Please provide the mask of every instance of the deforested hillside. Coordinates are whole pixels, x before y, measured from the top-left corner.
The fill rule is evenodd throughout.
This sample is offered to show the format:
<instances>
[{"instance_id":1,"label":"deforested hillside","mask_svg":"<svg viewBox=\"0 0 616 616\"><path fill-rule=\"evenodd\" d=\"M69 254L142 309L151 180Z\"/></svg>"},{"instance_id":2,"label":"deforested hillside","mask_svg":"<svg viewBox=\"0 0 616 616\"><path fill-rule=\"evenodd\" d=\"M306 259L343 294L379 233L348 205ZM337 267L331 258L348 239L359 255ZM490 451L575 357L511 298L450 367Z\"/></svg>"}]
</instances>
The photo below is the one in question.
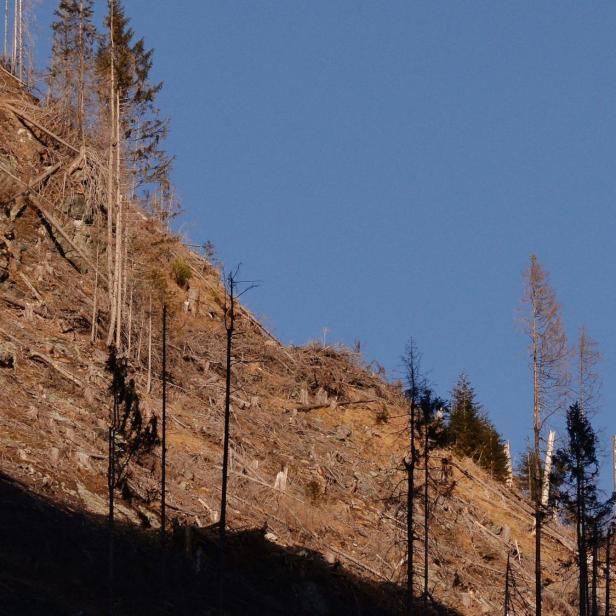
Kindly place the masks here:
<instances>
[{"instance_id":1,"label":"deforested hillside","mask_svg":"<svg viewBox=\"0 0 616 616\"><path fill-rule=\"evenodd\" d=\"M10 614L100 614L112 607L116 614L215 613L219 605L217 570L225 397L228 296L217 268L184 245L144 203L122 188L122 212L112 221L108 149L104 142L83 143L53 107L37 102L11 74L1 71L0 84L0 381L3 394L0 418L0 612ZM404 462L408 447L408 406L400 386L387 383L352 350L316 344L287 348L266 331L248 310L238 307L232 359L225 611L229 613L280 614L400 614L405 612L406 548L406 476ZM506 576L509 580L510 614L530 614L534 609L533 507L515 488L509 488L469 461L443 448L431 455L429 479L428 609L417 599L415 613L502 614ZM574 536L553 518L543 522L544 615L575 614ZM166 539L160 543L162 308L167 306L167 376ZM114 488L115 540L111 557L108 536L110 426L114 400L127 413L116 439L121 465ZM421 596L425 572L421 501L416 502L415 595ZM417 494L424 493L424 472L417 472ZM127 183L122 172L114 181Z\"/></svg>"}]
</instances>

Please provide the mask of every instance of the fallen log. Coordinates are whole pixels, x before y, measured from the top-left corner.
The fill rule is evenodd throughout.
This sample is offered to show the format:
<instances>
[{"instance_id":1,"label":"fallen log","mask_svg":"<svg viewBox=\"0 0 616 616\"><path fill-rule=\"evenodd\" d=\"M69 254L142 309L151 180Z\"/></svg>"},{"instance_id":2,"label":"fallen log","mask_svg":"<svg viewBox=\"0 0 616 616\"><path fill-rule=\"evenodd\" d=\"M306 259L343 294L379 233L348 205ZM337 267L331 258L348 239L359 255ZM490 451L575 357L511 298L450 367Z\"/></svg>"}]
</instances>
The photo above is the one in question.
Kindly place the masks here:
<instances>
[{"instance_id":1,"label":"fallen log","mask_svg":"<svg viewBox=\"0 0 616 616\"><path fill-rule=\"evenodd\" d=\"M98 270L96 266L86 254L73 242L57 219L43 206L38 198L33 195L30 195L30 202L37 210L46 222L54 229L58 232L69 245L83 260L93 271ZM100 270L97 275L108 285L108 279ZM76 269L80 270L77 265L75 265Z\"/></svg>"},{"instance_id":2,"label":"fallen log","mask_svg":"<svg viewBox=\"0 0 616 616\"><path fill-rule=\"evenodd\" d=\"M13 174L1 165L2 171L8 175L13 179L23 184L24 188L9 199L8 202L14 201L19 197L27 193L55 173L64 163L61 162L54 165L28 183L25 182Z\"/></svg>"},{"instance_id":3,"label":"fallen log","mask_svg":"<svg viewBox=\"0 0 616 616\"><path fill-rule=\"evenodd\" d=\"M14 297L10 296L6 294L1 294L0 299L9 305L13 307L24 310L28 309L26 303ZM47 311L37 306L31 306L34 313L43 318L51 318L52 316Z\"/></svg>"},{"instance_id":4,"label":"fallen log","mask_svg":"<svg viewBox=\"0 0 616 616\"><path fill-rule=\"evenodd\" d=\"M61 144L79 154L79 149L78 149L67 142L59 136L48 129L29 116L12 105L5 102L3 106L29 124L40 130Z\"/></svg>"},{"instance_id":5,"label":"fallen log","mask_svg":"<svg viewBox=\"0 0 616 616\"><path fill-rule=\"evenodd\" d=\"M318 409L322 408L326 408L332 406L335 408L343 406L347 406L373 403L379 401L376 399L363 399L365 400L350 401L346 401L338 402L334 401L326 403L319 403L307 405L301 405L289 408L283 409L286 411L290 411L295 410L299 412L307 412Z\"/></svg>"},{"instance_id":6,"label":"fallen log","mask_svg":"<svg viewBox=\"0 0 616 616\"><path fill-rule=\"evenodd\" d=\"M32 350L28 355L29 360L39 361L53 368L63 377L79 387L84 388L84 383L64 368L47 356Z\"/></svg>"}]
</instances>

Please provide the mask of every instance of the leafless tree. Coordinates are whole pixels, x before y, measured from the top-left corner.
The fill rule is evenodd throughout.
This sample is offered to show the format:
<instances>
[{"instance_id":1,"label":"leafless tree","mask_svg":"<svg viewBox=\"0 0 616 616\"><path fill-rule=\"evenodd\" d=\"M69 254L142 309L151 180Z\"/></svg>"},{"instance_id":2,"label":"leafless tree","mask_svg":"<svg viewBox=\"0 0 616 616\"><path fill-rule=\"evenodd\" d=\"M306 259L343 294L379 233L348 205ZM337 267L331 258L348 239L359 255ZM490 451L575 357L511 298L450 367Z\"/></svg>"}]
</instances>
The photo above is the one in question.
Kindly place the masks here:
<instances>
[{"instance_id":1,"label":"leafless tree","mask_svg":"<svg viewBox=\"0 0 616 616\"><path fill-rule=\"evenodd\" d=\"M413 596L414 592L414 514L415 470L419 455L418 449L416 445L418 413L418 404L426 385L425 380L421 372L421 355L415 342L411 337L406 347L402 360L405 374L406 384L405 396L408 403L408 416L409 448L407 456L403 461L407 476L406 526L407 536L407 581L406 598L407 614L411 616L414 612Z\"/></svg>"},{"instance_id":2,"label":"leafless tree","mask_svg":"<svg viewBox=\"0 0 616 616\"><path fill-rule=\"evenodd\" d=\"M536 486L541 486L541 433L544 422L553 414L563 408L569 379L567 364L569 356L567 341L562 322L561 311L547 273L539 263L535 255L531 255L529 267L525 274L525 290L523 298L526 310L523 320L525 331L530 340L529 352L532 366L533 390L534 473ZM541 502L541 490L537 489L534 496L536 532L535 543L535 584L536 616L541 616L542 600L541 539L541 526L543 513Z\"/></svg>"},{"instance_id":3,"label":"leafless tree","mask_svg":"<svg viewBox=\"0 0 616 616\"><path fill-rule=\"evenodd\" d=\"M596 409L600 392L601 383L597 368L602 356L598 349L598 343L590 337L585 326L583 326L580 331L576 348L575 353L577 365L577 398L582 412L586 414L592 414Z\"/></svg>"},{"instance_id":4,"label":"leafless tree","mask_svg":"<svg viewBox=\"0 0 616 616\"><path fill-rule=\"evenodd\" d=\"M224 415L223 455L219 528L219 612L224 615L224 599L225 549L228 476L230 437L231 393L231 376L233 345L233 341L236 328L236 302L243 294L254 288L256 284L250 284L238 293L238 285L246 284L238 280L239 266L225 277L225 305L224 322L226 333L226 367Z\"/></svg>"}]
</instances>

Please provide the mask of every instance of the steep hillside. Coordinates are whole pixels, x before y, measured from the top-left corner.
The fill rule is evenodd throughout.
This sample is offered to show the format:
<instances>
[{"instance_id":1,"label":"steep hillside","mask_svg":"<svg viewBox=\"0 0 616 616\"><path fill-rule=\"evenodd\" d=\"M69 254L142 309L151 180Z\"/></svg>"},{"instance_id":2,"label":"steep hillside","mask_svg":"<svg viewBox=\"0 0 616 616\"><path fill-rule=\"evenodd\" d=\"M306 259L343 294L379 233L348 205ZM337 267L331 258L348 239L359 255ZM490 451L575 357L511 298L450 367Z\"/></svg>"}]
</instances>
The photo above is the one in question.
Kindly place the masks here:
<instances>
[{"instance_id":1,"label":"steep hillside","mask_svg":"<svg viewBox=\"0 0 616 616\"><path fill-rule=\"evenodd\" d=\"M96 614L106 612L108 427L111 403L106 337L109 314L104 268L105 257L104 163L104 156L95 147L77 148L53 131L53 114L30 99L8 75L0 78L0 380L3 395L1 416L0 585L6 614ZM229 613L365 614L402 612L405 571L405 487L403 467L407 429L405 405L399 388L385 382L349 350L318 345L287 348L270 335L248 311L241 308L234 352L229 500L230 556ZM160 446L133 457L116 506L122 528L116 547L116 613L195 613L196 604L206 613L215 605L216 524L220 493L225 372L225 295L218 271L132 203L127 218L130 223L123 349L139 399L143 425L155 426L161 406L161 302L169 305L168 507L174 547L163 559L157 542L159 519ZM515 614L526 614L533 601L533 545L531 508L519 494L497 483L470 462L443 452L433 457L429 589L441 614L500 614L507 556L512 555ZM569 533L552 520L545 533L545 615L574 614L575 578L570 567L573 547ZM417 553L418 591L423 570L423 535L418 527ZM152 331L152 372L148 379L148 332ZM286 488L274 487L280 472L286 476ZM190 268L185 280L176 274L180 266Z\"/></svg>"}]
</instances>

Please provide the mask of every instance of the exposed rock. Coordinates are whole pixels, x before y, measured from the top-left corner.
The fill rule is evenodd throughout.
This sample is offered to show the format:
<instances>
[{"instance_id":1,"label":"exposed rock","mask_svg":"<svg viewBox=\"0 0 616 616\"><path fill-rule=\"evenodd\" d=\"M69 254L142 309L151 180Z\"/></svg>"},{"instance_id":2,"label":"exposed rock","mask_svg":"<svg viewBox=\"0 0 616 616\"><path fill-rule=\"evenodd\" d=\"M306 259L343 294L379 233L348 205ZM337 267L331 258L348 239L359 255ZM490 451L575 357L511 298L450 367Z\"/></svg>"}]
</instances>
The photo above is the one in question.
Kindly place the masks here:
<instances>
[{"instance_id":1,"label":"exposed rock","mask_svg":"<svg viewBox=\"0 0 616 616\"><path fill-rule=\"evenodd\" d=\"M94 220L94 211L91 205L87 201L84 194L76 194L66 198L63 205L62 211L71 218L76 221L81 221L87 225L93 224Z\"/></svg>"},{"instance_id":2,"label":"exposed rock","mask_svg":"<svg viewBox=\"0 0 616 616\"><path fill-rule=\"evenodd\" d=\"M338 440L344 441L351 437L352 433L352 429L349 425L343 424L337 427L335 435Z\"/></svg>"},{"instance_id":3,"label":"exposed rock","mask_svg":"<svg viewBox=\"0 0 616 616\"><path fill-rule=\"evenodd\" d=\"M9 343L0 342L0 368L15 368L17 364L17 360L16 349L13 344Z\"/></svg>"}]
</instances>

